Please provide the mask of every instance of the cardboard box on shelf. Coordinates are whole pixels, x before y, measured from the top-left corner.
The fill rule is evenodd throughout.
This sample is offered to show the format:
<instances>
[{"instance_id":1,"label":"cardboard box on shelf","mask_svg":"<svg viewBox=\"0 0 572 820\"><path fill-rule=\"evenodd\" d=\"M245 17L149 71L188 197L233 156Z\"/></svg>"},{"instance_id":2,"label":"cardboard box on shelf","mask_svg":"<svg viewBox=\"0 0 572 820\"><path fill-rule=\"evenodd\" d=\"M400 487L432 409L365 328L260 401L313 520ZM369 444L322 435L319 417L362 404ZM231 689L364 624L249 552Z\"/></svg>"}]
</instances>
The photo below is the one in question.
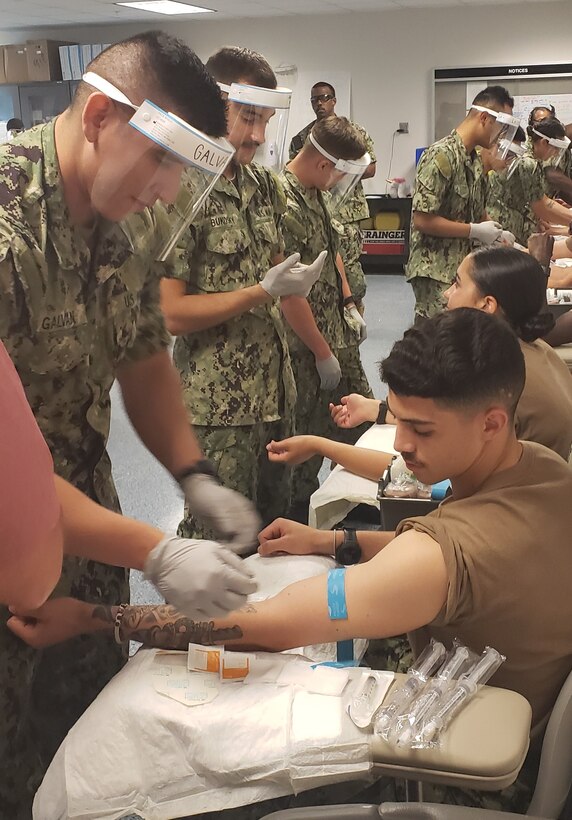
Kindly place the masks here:
<instances>
[{"instance_id":1,"label":"cardboard box on shelf","mask_svg":"<svg viewBox=\"0 0 572 820\"><path fill-rule=\"evenodd\" d=\"M5 82L8 83L20 83L28 81L28 66L26 44L19 44L15 45L3 45Z\"/></svg>"},{"instance_id":2,"label":"cardboard box on shelf","mask_svg":"<svg viewBox=\"0 0 572 820\"><path fill-rule=\"evenodd\" d=\"M68 43L58 41L46 40L29 40L26 44L26 49L28 76L28 81L47 81L62 80L62 74L59 47Z\"/></svg>"}]
</instances>

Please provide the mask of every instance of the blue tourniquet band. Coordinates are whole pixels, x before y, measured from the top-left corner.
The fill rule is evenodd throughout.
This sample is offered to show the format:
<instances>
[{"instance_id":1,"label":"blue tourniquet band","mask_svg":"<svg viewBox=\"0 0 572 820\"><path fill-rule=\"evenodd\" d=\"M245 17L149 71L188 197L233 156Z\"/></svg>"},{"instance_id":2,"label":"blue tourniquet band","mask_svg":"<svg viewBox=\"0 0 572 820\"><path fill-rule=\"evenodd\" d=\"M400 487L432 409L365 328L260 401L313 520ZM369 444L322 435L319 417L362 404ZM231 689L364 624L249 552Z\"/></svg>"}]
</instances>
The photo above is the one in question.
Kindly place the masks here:
<instances>
[{"instance_id":1,"label":"blue tourniquet band","mask_svg":"<svg viewBox=\"0 0 572 820\"><path fill-rule=\"evenodd\" d=\"M346 568L338 568L328 571L327 591L328 595L328 612L330 620L344 620L348 617L347 612L345 590L345 576Z\"/></svg>"}]
</instances>

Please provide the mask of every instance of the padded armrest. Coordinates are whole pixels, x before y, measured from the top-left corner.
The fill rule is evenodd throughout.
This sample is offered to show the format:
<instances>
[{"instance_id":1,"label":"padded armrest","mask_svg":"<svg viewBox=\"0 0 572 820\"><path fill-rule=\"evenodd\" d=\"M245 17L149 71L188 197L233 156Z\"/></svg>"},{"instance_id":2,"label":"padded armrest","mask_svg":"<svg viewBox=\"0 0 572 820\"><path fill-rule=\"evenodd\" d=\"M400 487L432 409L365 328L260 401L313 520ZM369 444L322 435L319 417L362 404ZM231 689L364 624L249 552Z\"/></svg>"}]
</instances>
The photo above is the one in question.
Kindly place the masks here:
<instances>
[{"instance_id":1,"label":"padded armrest","mask_svg":"<svg viewBox=\"0 0 572 820\"><path fill-rule=\"evenodd\" d=\"M523 820L523 815L498 811L441 804L421 803L383 803L379 810L379 816L384 820ZM542 820L542 818L527 817L527 820Z\"/></svg>"},{"instance_id":2,"label":"padded armrest","mask_svg":"<svg viewBox=\"0 0 572 820\"><path fill-rule=\"evenodd\" d=\"M293 809L280 811L267 815L260 820L379 820L379 806L361 804L345 804L339 805Z\"/></svg>"}]
</instances>

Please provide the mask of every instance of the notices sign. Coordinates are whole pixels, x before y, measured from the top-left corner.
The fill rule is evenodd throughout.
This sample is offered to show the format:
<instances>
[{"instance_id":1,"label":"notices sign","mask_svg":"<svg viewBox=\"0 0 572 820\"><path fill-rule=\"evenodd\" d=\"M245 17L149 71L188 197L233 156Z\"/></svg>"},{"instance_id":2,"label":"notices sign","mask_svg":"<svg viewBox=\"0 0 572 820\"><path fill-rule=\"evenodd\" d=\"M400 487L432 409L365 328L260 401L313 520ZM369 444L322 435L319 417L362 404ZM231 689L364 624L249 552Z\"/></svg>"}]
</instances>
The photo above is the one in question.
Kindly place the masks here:
<instances>
[{"instance_id":1,"label":"notices sign","mask_svg":"<svg viewBox=\"0 0 572 820\"><path fill-rule=\"evenodd\" d=\"M399 255L405 253L405 230L401 229L393 230L372 230L368 229L362 231L363 237L363 253L369 255Z\"/></svg>"}]
</instances>

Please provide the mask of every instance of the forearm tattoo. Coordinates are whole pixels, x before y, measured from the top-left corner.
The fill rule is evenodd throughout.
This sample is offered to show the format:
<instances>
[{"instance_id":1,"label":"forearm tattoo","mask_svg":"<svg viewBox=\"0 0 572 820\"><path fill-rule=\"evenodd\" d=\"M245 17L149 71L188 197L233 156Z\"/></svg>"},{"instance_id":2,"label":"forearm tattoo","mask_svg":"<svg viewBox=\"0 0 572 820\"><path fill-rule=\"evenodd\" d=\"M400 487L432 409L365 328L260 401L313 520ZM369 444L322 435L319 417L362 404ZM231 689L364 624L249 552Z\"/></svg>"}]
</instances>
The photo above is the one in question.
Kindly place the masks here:
<instances>
[{"instance_id":1,"label":"forearm tattoo","mask_svg":"<svg viewBox=\"0 0 572 820\"><path fill-rule=\"evenodd\" d=\"M196 643L206 645L218 644L242 638L243 633L239 626L225 627L216 627L214 621L194 621L181 614L175 607L167 604L159 605L127 606L121 620L120 634L123 640L133 640L148 646L157 648L186 650L189 643ZM117 608L98 606L93 609L92 617L109 624L113 624Z\"/></svg>"}]
</instances>

